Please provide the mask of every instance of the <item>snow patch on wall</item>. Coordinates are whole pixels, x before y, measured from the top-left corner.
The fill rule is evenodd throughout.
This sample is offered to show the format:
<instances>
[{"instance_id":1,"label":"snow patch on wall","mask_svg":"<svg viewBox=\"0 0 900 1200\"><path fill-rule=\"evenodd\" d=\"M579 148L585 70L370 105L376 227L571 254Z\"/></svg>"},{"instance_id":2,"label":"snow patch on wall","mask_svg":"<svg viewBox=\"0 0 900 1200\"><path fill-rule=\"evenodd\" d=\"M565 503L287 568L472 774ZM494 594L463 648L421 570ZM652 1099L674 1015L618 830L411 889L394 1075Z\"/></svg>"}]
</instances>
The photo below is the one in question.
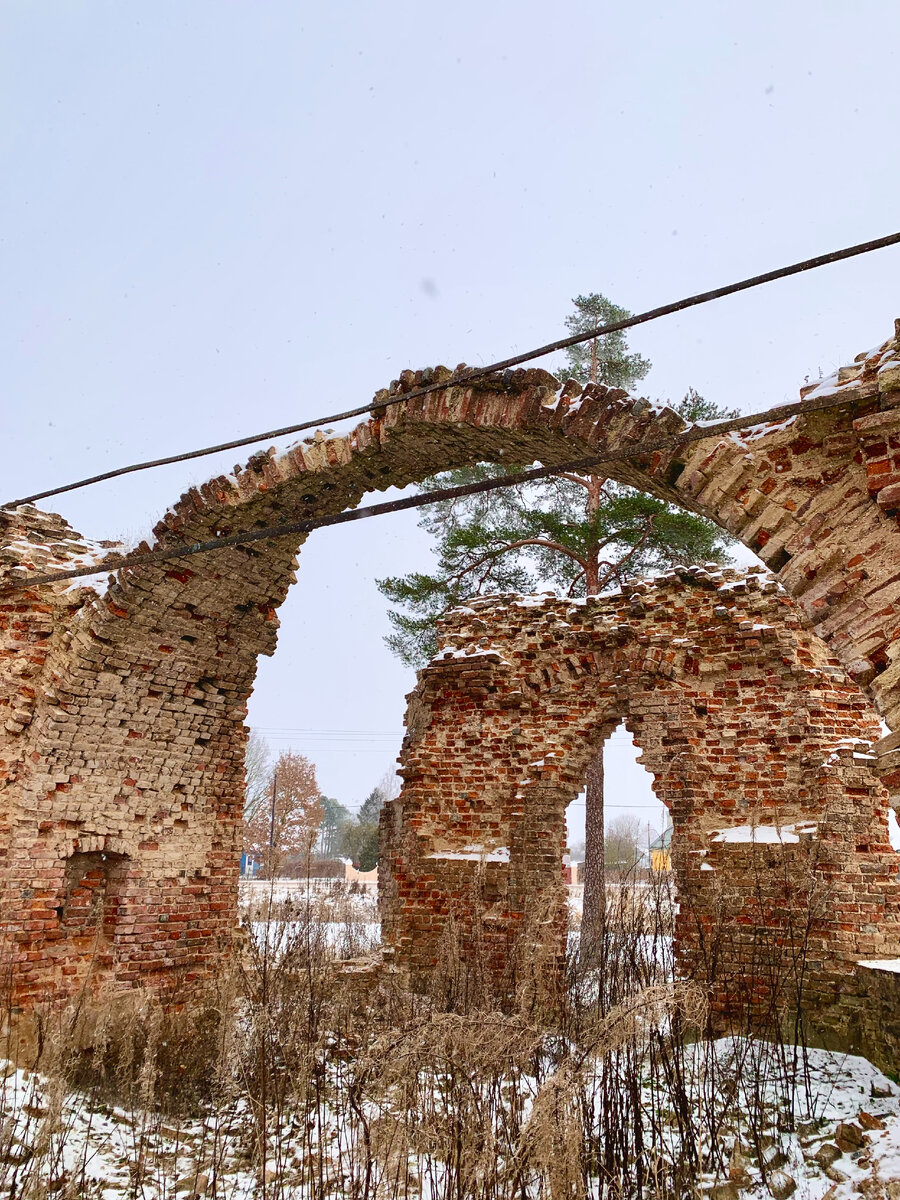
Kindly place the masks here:
<instances>
[{"instance_id":1,"label":"snow patch on wall","mask_svg":"<svg viewBox=\"0 0 900 1200\"><path fill-rule=\"evenodd\" d=\"M765 825L744 825L709 831L712 841L730 844L795 844L800 842L800 835L815 836L818 830L818 823L813 822L787 824L783 826Z\"/></svg>"},{"instance_id":2,"label":"snow patch on wall","mask_svg":"<svg viewBox=\"0 0 900 1200\"><path fill-rule=\"evenodd\" d=\"M871 969L884 971L896 974L900 974L900 958L883 960L857 960L859 965Z\"/></svg>"},{"instance_id":3,"label":"snow patch on wall","mask_svg":"<svg viewBox=\"0 0 900 1200\"><path fill-rule=\"evenodd\" d=\"M434 859L456 861L510 863L510 850L506 847L498 847L488 851L484 846L470 845L455 851L436 851L425 856L426 859Z\"/></svg>"}]
</instances>

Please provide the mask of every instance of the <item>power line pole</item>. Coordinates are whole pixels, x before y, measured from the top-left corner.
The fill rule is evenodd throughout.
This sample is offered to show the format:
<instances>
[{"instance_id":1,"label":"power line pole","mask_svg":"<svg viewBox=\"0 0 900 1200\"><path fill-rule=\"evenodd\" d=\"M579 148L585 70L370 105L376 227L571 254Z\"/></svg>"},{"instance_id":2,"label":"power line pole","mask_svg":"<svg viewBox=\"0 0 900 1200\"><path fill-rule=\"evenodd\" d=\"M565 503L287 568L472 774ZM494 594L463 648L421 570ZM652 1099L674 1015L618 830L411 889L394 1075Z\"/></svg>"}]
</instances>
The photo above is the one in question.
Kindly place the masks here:
<instances>
[{"instance_id":1,"label":"power line pole","mask_svg":"<svg viewBox=\"0 0 900 1200\"><path fill-rule=\"evenodd\" d=\"M277 772L273 772L272 793L270 819L269 858L269 864L270 878L274 880L274 854L275 832L276 807L277 789Z\"/></svg>"}]
</instances>

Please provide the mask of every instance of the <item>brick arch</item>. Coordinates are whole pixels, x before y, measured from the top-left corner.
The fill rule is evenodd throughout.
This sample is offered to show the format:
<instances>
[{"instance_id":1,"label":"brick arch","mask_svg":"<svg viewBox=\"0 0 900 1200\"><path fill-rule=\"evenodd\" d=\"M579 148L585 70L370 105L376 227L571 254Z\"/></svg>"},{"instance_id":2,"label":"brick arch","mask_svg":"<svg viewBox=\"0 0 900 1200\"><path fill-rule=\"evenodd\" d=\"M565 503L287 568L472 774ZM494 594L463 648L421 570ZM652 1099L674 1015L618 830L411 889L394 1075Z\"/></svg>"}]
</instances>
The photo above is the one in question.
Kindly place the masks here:
<instances>
[{"instance_id":1,"label":"brick arch","mask_svg":"<svg viewBox=\"0 0 900 1200\"><path fill-rule=\"evenodd\" d=\"M827 393L842 405L613 467L610 475L710 518L760 555L893 727L898 718L900 665L895 608L900 592L896 571L900 501L900 341L897 336L821 383L801 389L801 397ZM678 414L606 387L557 389L556 379L541 370L515 371L496 384L450 389L391 407L345 436L317 436L281 455L270 452L253 456L246 468L187 492L155 529L154 547L190 542L304 515L327 515L355 505L366 492L418 481L437 470L484 461L548 464L642 440L662 438L686 427ZM239 671L246 674L247 651L270 654L274 650L278 608L295 577L296 555L305 538L293 537L261 546L236 548L175 569L145 568L119 578L89 614L93 633L108 640L133 642L134 621L175 638L194 637L212 609L213 620L241 642ZM407 373L393 389L395 397L430 377L430 372ZM225 580L230 591L227 611L210 602Z\"/></svg>"},{"instance_id":2,"label":"brick arch","mask_svg":"<svg viewBox=\"0 0 900 1200\"><path fill-rule=\"evenodd\" d=\"M242 783L243 722L259 655L275 651L279 608L293 582L303 537L291 536L173 563L120 570L104 593L58 587L27 588L28 577L51 565L96 559L102 551L53 515L22 507L0 512L0 570L23 589L0 607L0 738L0 888L7 954L18 964L38 961L16 947L41 950L40 922L51 887L28 897L30 868L52 872L60 839L89 819L108 836L139 835L139 853L150 855L146 899L153 916L145 925L143 961L198 977L210 971L232 930ZM895 601L900 599L895 508L900 502L900 355L896 338L820 385L842 401L835 409L616 466L613 476L714 519L778 568L781 581L891 725L900 717L900 655ZM242 468L187 491L154 529L153 547L182 545L307 515L322 516L354 506L366 492L404 485L442 469L482 461L549 464L678 432L685 424L676 413L604 387L558 389L555 377L539 370L514 372L496 381L439 390L422 399L401 399L416 383L442 379L441 370L404 375L383 398L396 401L345 436L318 434L283 453L258 453ZM184 921L183 939L157 928L158 896ZM884 745L886 778L900 789L900 755ZM40 995L44 979L37 967L23 967L23 992Z\"/></svg>"},{"instance_id":3,"label":"brick arch","mask_svg":"<svg viewBox=\"0 0 900 1200\"><path fill-rule=\"evenodd\" d=\"M383 930L399 961L419 977L435 968L448 916L468 932L463 944L486 946L494 975L502 979L511 945L532 909L561 896L566 806L579 792L597 744L624 717L674 823L673 857L681 903L675 944L683 969L705 980L714 962L712 1000L720 1020L732 1017L748 995L761 996L781 977L792 954L807 955L806 999L820 1031L850 1034L864 1001L853 997L857 959L895 956L900 948L900 863L888 840L888 798L867 751L880 732L867 698L807 623L800 609L767 574L699 569L630 586L625 593L576 604L554 598L489 597L449 614L441 626L441 649L420 677L402 757L403 790L383 816Z\"/></svg>"}]
</instances>

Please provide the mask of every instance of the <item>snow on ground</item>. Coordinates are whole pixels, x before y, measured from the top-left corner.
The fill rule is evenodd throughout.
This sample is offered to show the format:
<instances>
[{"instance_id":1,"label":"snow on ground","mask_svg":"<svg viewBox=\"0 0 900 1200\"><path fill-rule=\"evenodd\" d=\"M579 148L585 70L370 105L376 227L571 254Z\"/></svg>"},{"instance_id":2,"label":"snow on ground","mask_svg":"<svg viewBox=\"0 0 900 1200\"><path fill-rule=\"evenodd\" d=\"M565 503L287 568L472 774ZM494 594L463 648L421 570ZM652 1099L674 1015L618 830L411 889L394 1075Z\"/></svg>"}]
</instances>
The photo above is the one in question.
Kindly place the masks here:
<instances>
[{"instance_id":1,"label":"snow on ground","mask_svg":"<svg viewBox=\"0 0 900 1200\"><path fill-rule=\"evenodd\" d=\"M257 1177L242 1166L243 1151L238 1134L248 1115L238 1109L225 1115L221 1129L211 1119L173 1122L159 1121L149 1112L133 1112L96 1102L73 1093L61 1098L36 1074L16 1069L0 1060L0 1076L5 1075L0 1092L0 1196L12 1199L23 1193L22 1183L37 1154L45 1156L38 1175L47 1193L74 1194L64 1189L71 1179L83 1181L76 1194L88 1200L120 1200L124 1197L139 1196L144 1200L165 1200L179 1192L187 1196L206 1191L212 1178L220 1182L216 1195L235 1200L251 1200L259 1194Z\"/></svg>"},{"instance_id":2,"label":"snow on ground","mask_svg":"<svg viewBox=\"0 0 900 1200\"><path fill-rule=\"evenodd\" d=\"M767 1043L726 1037L710 1046L696 1045L694 1070L722 1078L738 1074L747 1104L759 1089L772 1109L772 1137L762 1137L762 1160L768 1163L768 1186L764 1183L757 1150L740 1131L732 1139L731 1176L745 1200L793 1194L800 1200L849 1200L863 1194L875 1197L900 1195L900 1089L863 1058L813 1049L794 1061ZM47 1190L63 1192L63 1181L81 1175L85 1181L78 1195L107 1200L139 1195L144 1200L165 1200L176 1195L212 1194L232 1200L247 1200L260 1194L258 1179L248 1168L246 1135L250 1114L241 1100L228 1110L199 1119L176 1122L98 1102L72 1092L63 1098L39 1076L0 1063L0 1197L17 1197L16 1164L26 1167L34 1152L44 1153ZM285 1198L310 1195L302 1181L309 1164L308 1126L283 1113L277 1135ZM314 1159L347 1142L347 1134L326 1106L322 1114ZM723 1180L708 1176L698 1182L716 1200L725 1200L739 1191L723 1191ZM785 1132L787 1109L785 1082L795 1081L793 1131ZM419 1178L435 1170L417 1162ZM342 1195L338 1174L332 1195ZM739 1126L742 1100L734 1105Z\"/></svg>"},{"instance_id":3,"label":"snow on ground","mask_svg":"<svg viewBox=\"0 0 900 1200\"><path fill-rule=\"evenodd\" d=\"M380 943L380 924L376 922L354 922L330 921L317 926L312 939L318 938L320 929L324 945L330 951L335 951L340 958L358 957L373 952ZM295 944L296 938L294 923L289 921L272 920L268 921L251 921L250 926L257 947L262 948L268 943L268 948L277 955L282 949Z\"/></svg>"},{"instance_id":4,"label":"snow on ground","mask_svg":"<svg viewBox=\"0 0 900 1200\"><path fill-rule=\"evenodd\" d=\"M277 880L274 884L263 881L242 882L239 898L240 910L245 926L250 930L257 949L273 951L276 957L285 949L308 936L311 947L321 946L341 959L357 957L373 952L381 942L376 893L368 888L350 891L345 885L328 880L303 881Z\"/></svg>"},{"instance_id":5,"label":"snow on ground","mask_svg":"<svg viewBox=\"0 0 900 1200\"><path fill-rule=\"evenodd\" d=\"M756 1062L769 1077L762 1087L774 1112L785 1112L785 1081L794 1077L795 1130L786 1132L773 1123L770 1145L762 1151L772 1174L768 1188L763 1184L759 1164L745 1154L748 1187L740 1193L749 1200L771 1196L795 1182L797 1200L848 1200L861 1194L860 1184L867 1180L867 1186L896 1181L896 1195L900 1196L900 1089L864 1058L811 1048L794 1064L787 1060L780 1080L759 1052L765 1043L752 1044L741 1038L725 1038L715 1044L720 1067L736 1059L742 1064L741 1081L749 1097L764 1072L751 1069ZM733 1173L740 1173L742 1159L738 1158ZM885 1193L875 1189L871 1194L880 1197Z\"/></svg>"},{"instance_id":6,"label":"snow on ground","mask_svg":"<svg viewBox=\"0 0 900 1200\"><path fill-rule=\"evenodd\" d=\"M324 880L279 880L273 881L254 880L240 882L238 903L240 915L255 920L304 920L312 924L331 921L372 923L378 920L377 895L374 884L348 885L340 881Z\"/></svg>"},{"instance_id":7,"label":"snow on ground","mask_svg":"<svg viewBox=\"0 0 900 1200\"><path fill-rule=\"evenodd\" d=\"M864 1058L817 1049L802 1051L736 1036L685 1047L683 1066L699 1111L691 1117L704 1125L700 1110L713 1095L728 1173L700 1177L698 1195L714 1200L785 1200L792 1195L798 1200L900 1200L900 1088ZM89 1200L249 1200L263 1194L250 1157L253 1117L246 1094L238 1085L218 1110L189 1120L166 1117L148 1107L124 1107L0 1060L0 1200L48 1195ZM311 1176L316 1180L315 1195L338 1199L359 1183L355 1173L365 1156L362 1126L346 1106L345 1059L325 1062L323 1099L311 1109L281 1111L270 1127L267 1178L279 1200L312 1200ZM336 954L363 953L377 944L379 932L371 896L354 895L352 917L339 920L337 909L310 922L309 905L323 900L308 888L299 904L295 890L288 890L272 920L245 919L258 951L268 945L276 950L307 930ZM446 1167L438 1152L410 1154L411 1177L421 1181L421 1198L437 1196ZM671 1103L660 1075L640 1087L641 1112L663 1112ZM671 957L671 939L640 936L641 953L665 969ZM652 1147L671 1163L682 1155L674 1111L662 1135L665 1145ZM363 1101L369 1126L391 1119L392 1110ZM525 1113L534 1099L535 1081L520 1078L515 1086L531 1089L520 1097ZM428 1085L438 1098L443 1084L438 1072ZM900 961L885 967L900 970Z\"/></svg>"}]
</instances>

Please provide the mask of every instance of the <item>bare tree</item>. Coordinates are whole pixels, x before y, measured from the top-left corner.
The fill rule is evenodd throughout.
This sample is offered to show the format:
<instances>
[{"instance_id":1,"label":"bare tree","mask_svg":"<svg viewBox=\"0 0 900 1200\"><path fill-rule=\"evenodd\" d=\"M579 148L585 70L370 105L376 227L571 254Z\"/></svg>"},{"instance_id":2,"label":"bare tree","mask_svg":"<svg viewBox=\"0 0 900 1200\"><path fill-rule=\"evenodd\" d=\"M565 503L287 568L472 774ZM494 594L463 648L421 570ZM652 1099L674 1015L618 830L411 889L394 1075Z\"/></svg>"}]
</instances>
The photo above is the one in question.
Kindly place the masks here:
<instances>
[{"instance_id":1,"label":"bare tree","mask_svg":"<svg viewBox=\"0 0 900 1200\"><path fill-rule=\"evenodd\" d=\"M245 825L252 820L260 807L266 807L270 802L272 753L267 741L254 729L250 729L245 748L245 788L244 817Z\"/></svg>"},{"instance_id":2,"label":"bare tree","mask_svg":"<svg viewBox=\"0 0 900 1200\"><path fill-rule=\"evenodd\" d=\"M605 858L607 867L612 870L623 871L631 870L639 860L646 830L639 817L630 813L621 813L611 820L606 828L605 847Z\"/></svg>"},{"instance_id":3,"label":"bare tree","mask_svg":"<svg viewBox=\"0 0 900 1200\"><path fill-rule=\"evenodd\" d=\"M381 795L382 803L392 800L399 796L402 785L402 780L395 768L389 767L384 773L376 786L378 791Z\"/></svg>"}]
</instances>

